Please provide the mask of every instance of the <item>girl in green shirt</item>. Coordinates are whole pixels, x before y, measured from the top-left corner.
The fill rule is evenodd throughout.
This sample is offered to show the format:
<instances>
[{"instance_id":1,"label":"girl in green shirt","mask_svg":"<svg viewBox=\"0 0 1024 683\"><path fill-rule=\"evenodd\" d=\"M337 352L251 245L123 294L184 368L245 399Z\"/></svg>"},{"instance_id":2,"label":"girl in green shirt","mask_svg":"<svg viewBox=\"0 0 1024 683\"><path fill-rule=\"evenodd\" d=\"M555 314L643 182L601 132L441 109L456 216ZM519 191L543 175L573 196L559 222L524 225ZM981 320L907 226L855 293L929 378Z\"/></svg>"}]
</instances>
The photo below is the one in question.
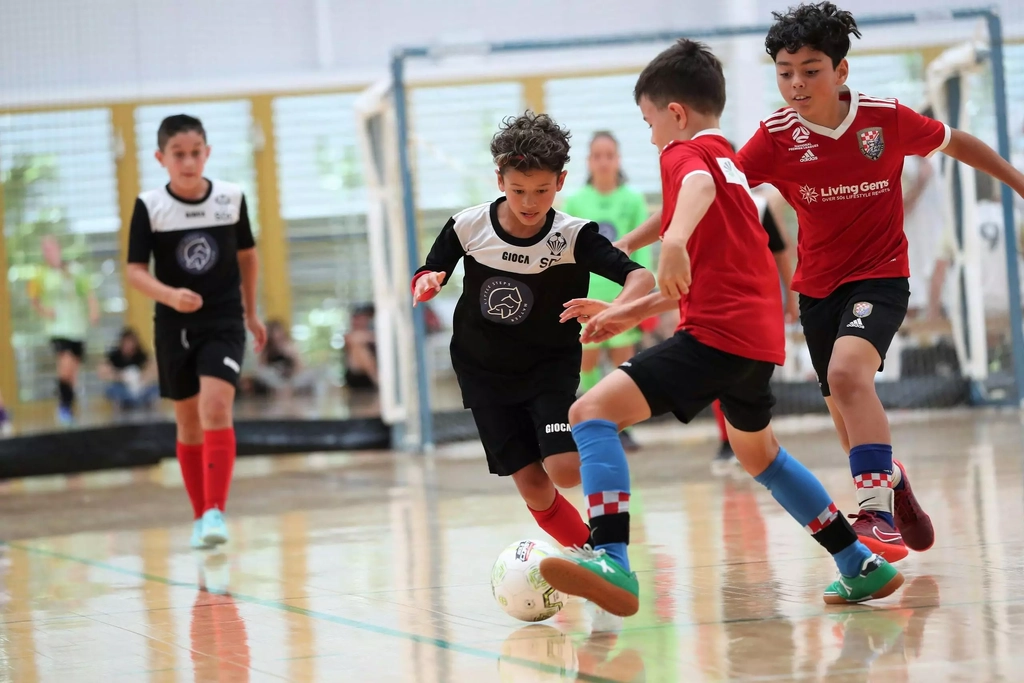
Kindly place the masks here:
<instances>
[{"instance_id":1,"label":"girl in green shirt","mask_svg":"<svg viewBox=\"0 0 1024 683\"><path fill-rule=\"evenodd\" d=\"M602 235L614 242L640 225L648 216L646 202L642 194L628 187L621 166L618 142L610 131L596 131L591 139L588 160L589 173L586 185L566 200L564 211L570 215L597 222ZM580 392L584 393L598 383L603 375L601 367L602 350L606 351L610 367L614 368L629 360L634 355L642 334L638 328L621 334L600 344L587 344L583 346ZM610 302L622 291L620 286L598 275L591 274L588 298ZM649 270L651 265L650 247L636 251L630 258ZM627 433L623 432L623 445L632 451L636 446Z\"/></svg>"},{"instance_id":2,"label":"girl in green shirt","mask_svg":"<svg viewBox=\"0 0 1024 683\"><path fill-rule=\"evenodd\" d=\"M78 267L63 260L60 245L54 237L48 236L42 239L42 251L45 262L38 277L30 283L30 295L34 309L44 318L45 329L57 359L57 373L59 398L58 421L64 425L72 423L78 372L85 355L85 342L90 325L95 325L99 318L99 308L88 277Z\"/></svg>"}]
</instances>

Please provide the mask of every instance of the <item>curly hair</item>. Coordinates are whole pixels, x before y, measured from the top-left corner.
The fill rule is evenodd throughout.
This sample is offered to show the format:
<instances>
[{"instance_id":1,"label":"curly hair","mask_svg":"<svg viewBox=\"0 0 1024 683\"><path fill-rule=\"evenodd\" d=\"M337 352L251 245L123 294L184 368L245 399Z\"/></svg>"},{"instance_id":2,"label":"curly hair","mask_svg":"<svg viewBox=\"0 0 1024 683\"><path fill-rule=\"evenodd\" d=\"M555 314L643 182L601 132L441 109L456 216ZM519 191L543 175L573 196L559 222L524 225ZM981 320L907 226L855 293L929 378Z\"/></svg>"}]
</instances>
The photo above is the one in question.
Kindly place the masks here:
<instances>
[{"instance_id":1,"label":"curly hair","mask_svg":"<svg viewBox=\"0 0 1024 683\"><path fill-rule=\"evenodd\" d=\"M492 138L490 148L493 159L500 173L504 174L509 168L524 172L543 170L560 173L569 160L569 140L572 134L566 129L561 127L547 115L526 111L522 116L510 116L504 119L499 130Z\"/></svg>"},{"instance_id":2,"label":"curly hair","mask_svg":"<svg viewBox=\"0 0 1024 683\"><path fill-rule=\"evenodd\" d=\"M861 34L852 13L839 9L833 2L821 2L816 4L805 4L789 8L786 14L772 12L775 23L768 32L765 41L765 49L774 61L782 50L793 53L806 46L813 50L823 52L831 58L835 69L847 55L851 46L851 35L861 38Z\"/></svg>"},{"instance_id":3,"label":"curly hair","mask_svg":"<svg viewBox=\"0 0 1024 683\"><path fill-rule=\"evenodd\" d=\"M644 69L639 76L634 89L634 99L638 104L643 96L659 107L665 107L672 102L686 105L703 114L721 116L726 103L725 79L721 63L705 44L683 38L657 55Z\"/></svg>"}]
</instances>

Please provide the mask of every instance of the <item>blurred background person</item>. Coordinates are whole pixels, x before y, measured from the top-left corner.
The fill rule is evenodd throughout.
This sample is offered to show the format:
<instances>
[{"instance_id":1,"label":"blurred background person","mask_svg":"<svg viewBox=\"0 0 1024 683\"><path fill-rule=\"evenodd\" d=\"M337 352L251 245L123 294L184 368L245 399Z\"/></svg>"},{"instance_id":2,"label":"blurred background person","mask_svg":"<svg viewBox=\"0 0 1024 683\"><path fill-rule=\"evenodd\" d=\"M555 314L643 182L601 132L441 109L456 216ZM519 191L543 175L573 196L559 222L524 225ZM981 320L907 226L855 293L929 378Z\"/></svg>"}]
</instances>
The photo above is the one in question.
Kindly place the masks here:
<instances>
[{"instance_id":1,"label":"blurred background person","mask_svg":"<svg viewBox=\"0 0 1024 683\"><path fill-rule=\"evenodd\" d=\"M375 307L371 304L365 304L355 308L351 314L349 330L344 336L343 358L344 384L351 389L376 389L378 385L378 369L374 325Z\"/></svg>"},{"instance_id":2,"label":"blurred background person","mask_svg":"<svg viewBox=\"0 0 1024 683\"><path fill-rule=\"evenodd\" d=\"M58 406L57 420L61 425L70 425L73 421L79 370L85 356L87 335L90 324L95 325L99 319L99 307L87 274L76 264L64 261L58 241L53 236L45 236L41 242L44 262L38 276L30 282L30 296L33 307L43 318L46 332L57 360Z\"/></svg>"},{"instance_id":3,"label":"blurred background person","mask_svg":"<svg viewBox=\"0 0 1024 683\"><path fill-rule=\"evenodd\" d=\"M930 296L930 283L939 257L943 237L950 228L949 197L940 168L941 158L906 157L902 176L904 217L904 229L909 245L910 275L910 297L908 307L908 318L916 318L925 315L930 319L941 318L941 307L938 301ZM933 110L929 106L920 113L934 119Z\"/></svg>"},{"instance_id":4,"label":"blurred background person","mask_svg":"<svg viewBox=\"0 0 1024 683\"><path fill-rule=\"evenodd\" d=\"M121 410L149 409L159 397L159 388L156 382L156 370L147 353L142 349L140 340L134 329L126 327L122 331L117 345L110 349L98 370L99 377L106 382L105 394L108 400Z\"/></svg>"},{"instance_id":5,"label":"blurred background person","mask_svg":"<svg viewBox=\"0 0 1024 683\"><path fill-rule=\"evenodd\" d=\"M2 394L0 394L0 436L9 436L12 432L12 425L10 416L5 407Z\"/></svg>"},{"instance_id":6,"label":"blurred background person","mask_svg":"<svg viewBox=\"0 0 1024 683\"><path fill-rule=\"evenodd\" d=\"M567 199L563 210L570 215L594 221L598 224L600 233L614 243L641 224L648 216L646 201L642 194L626 185L626 178L622 170L618 141L611 132L603 130L594 133L590 143L586 184ZM604 374L601 364L603 350L607 355L608 365L614 369L634 356L643 333L638 327L602 343L584 345L581 367L580 394L584 393L597 384ZM621 286L596 274L591 274L588 298L611 302L621 291ZM651 268L651 249L647 247L631 254L631 259L647 268ZM638 446L627 429L619 434L625 450L635 450Z\"/></svg>"},{"instance_id":7,"label":"blurred background person","mask_svg":"<svg viewBox=\"0 0 1024 683\"><path fill-rule=\"evenodd\" d=\"M259 385L258 390L285 397L297 392L312 391L318 384L318 371L314 368L306 368L290 334L289 330L281 321L272 320L267 323L267 342L258 359L258 366L256 372L256 381Z\"/></svg>"}]
</instances>

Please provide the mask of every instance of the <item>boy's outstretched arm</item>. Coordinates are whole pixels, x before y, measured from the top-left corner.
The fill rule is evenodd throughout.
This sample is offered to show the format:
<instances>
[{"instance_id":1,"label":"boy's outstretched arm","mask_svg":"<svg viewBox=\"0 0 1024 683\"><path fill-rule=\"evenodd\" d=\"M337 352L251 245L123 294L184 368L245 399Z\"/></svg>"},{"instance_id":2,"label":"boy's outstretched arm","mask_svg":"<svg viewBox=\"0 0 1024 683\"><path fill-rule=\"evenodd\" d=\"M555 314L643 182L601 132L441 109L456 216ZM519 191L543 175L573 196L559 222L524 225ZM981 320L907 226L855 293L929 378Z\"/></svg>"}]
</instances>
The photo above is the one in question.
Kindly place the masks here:
<instances>
[{"instance_id":1,"label":"boy's outstretched arm","mask_svg":"<svg viewBox=\"0 0 1024 683\"><path fill-rule=\"evenodd\" d=\"M579 232L574 247L574 256L577 263L591 272L624 286L615 301L617 303L633 301L649 293L654 288L654 277L650 272L632 260L622 251L614 246L599 234L596 223L592 223Z\"/></svg>"},{"instance_id":2,"label":"boy's outstretched arm","mask_svg":"<svg viewBox=\"0 0 1024 683\"><path fill-rule=\"evenodd\" d=\"M1003 158L994 150L982 141L970 134L962 131L953 129L948 143L942 151L946 154L962 162L991 176L1007 185L1016 192L1019 196L1024 197L1024 175Z\"/></svg>"},{"instance_id":3,"label":"boy's outstretched arm","mask_svg":"<svg viewBox=\"0 0 1024 683\"><path fill-rule=\"evenodd\" d=\"M660 208L655 211L636 228L612 244L617 248L630 255L641 249L658 241L661 225L662 211Z\"/></svg>"},{"instance_id":4,"label":"boy's outstretched arm","mask_svg":"<svg viewBox=\"0 0 1024 683\"><path fill-rule=\"evenodd\" d=\"M413 305L433 298L448 281L459 260L465 255L465 251L455 230L455 221L452 217L441 231L432 246L426 258L425 264L418 269L412 278L411 287L413 295Z\"/></svg>"}]
</instances>

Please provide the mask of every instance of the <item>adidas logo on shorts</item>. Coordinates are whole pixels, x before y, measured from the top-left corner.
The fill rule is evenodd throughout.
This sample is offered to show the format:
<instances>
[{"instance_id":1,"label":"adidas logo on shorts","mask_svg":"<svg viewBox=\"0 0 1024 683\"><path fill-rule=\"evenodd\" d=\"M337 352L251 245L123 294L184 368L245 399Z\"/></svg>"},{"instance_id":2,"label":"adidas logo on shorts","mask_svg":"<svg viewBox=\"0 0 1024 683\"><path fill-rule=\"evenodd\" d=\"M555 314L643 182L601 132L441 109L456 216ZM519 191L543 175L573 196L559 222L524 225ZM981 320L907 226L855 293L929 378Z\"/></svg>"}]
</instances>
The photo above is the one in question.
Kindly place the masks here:
<instances>
[{"instance_id":1,"label":"adidas logo on shorts","mask_svg":"<svg viewBox=\"0 0 1024 683\"><path fill-rule=\"evenodd\" d=\"M847 327L850 328L865 329L865 327L861 319L862 318L857 318L847 324Z\"/></svg>"}]
</instances>

